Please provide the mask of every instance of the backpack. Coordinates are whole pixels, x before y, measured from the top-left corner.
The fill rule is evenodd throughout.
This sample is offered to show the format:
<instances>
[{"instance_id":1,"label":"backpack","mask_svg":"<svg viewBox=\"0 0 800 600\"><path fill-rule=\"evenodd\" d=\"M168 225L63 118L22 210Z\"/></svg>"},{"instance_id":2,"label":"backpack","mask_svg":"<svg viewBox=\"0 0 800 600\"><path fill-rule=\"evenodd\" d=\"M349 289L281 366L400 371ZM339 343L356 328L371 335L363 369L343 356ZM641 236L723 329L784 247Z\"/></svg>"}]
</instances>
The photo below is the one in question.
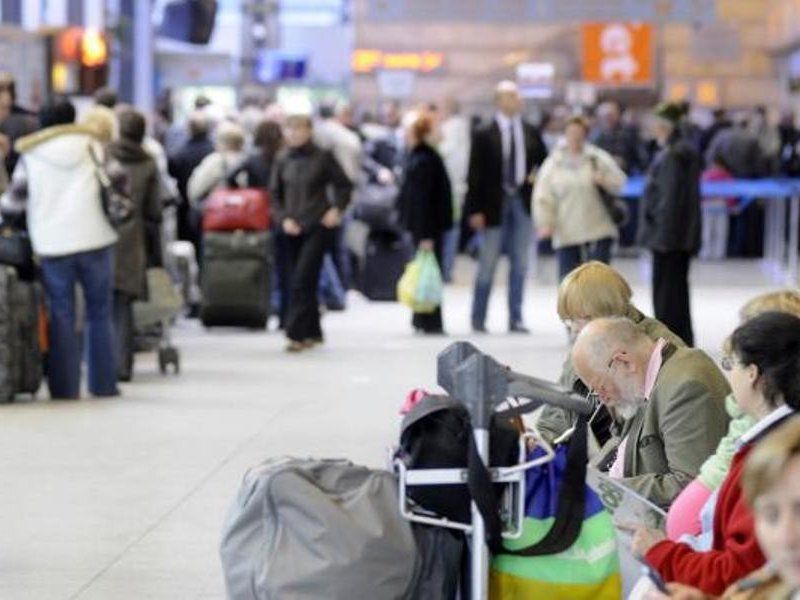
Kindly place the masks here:
<instances>
[{"instance_id":1,"label":"backpack","mask_svg":"<svg viewBox=\"0 0 800 600\"><path fill-rule=\"evenodd\" d=\"M106 156L104 160L99 157L93 145L89 144L87 149L94 166L95 175L99 185L102 208L110 224L116 229L132 220L135 215L135 205L132 198L130 175L123 165L116 159Z\"/></svg>"}]
</instances>

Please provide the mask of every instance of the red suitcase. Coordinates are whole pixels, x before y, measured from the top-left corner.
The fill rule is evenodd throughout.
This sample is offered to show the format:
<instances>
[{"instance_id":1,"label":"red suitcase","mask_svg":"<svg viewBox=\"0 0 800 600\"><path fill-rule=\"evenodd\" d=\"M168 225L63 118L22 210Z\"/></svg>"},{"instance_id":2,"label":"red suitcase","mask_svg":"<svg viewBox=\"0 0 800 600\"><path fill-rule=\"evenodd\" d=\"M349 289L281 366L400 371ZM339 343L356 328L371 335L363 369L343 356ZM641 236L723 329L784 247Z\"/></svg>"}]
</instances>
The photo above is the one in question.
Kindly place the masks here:
<instances>
[{"instance_id":1,"label":"red suitcase","mask_svg":"<svg viewBox=\"0 0 800 600\"><path fill-rule=\"evenodd\" d=\"M257 188L227 189L221 188L213 192L207 201L203 213L203 231L208 232L227 232L239 230L250 231L265 231L269 229L270 219L269 196L266 190Z\"/></svg>"}]
</instances>

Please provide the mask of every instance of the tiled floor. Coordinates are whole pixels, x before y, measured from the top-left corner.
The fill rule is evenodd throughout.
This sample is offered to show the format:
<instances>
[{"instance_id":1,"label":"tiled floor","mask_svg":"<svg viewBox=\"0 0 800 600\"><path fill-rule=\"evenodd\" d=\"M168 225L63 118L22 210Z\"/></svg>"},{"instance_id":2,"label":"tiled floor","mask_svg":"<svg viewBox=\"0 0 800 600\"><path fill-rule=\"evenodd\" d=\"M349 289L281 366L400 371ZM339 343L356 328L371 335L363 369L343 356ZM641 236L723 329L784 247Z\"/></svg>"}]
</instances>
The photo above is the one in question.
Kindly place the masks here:
<instances>
[{"instance_id":1,"label":"tiled floor","mask_svg":"<svg viewBox=\"0 0 800 600\"><path fill-rule=\"evenodd\" d=\"M528 337L505 334L506 314L502 289L494 295L489 328L496 334L477 338L467 336L472 264L461 264L458 283L446 291L445 318L450 338L422 338L411 335L407 310L395 304L371 304L351 294L348 312L331 314L324 320L328 343L322 348L297 356L285 355L279 334L215 330L207 333L194 322L180 323L175 334L183 359L183 371L179 377L158 375L152 355L137 361L135 382L125 386L123 399L55 403L44 400L0 406L0 598L4 600L45 599L119 600L224 598L216 547L225 512L247 467L274 455L342 457L380 467L398 430L397 409L409 387L434 386L436 354L451 340L465 337L518 370L547 378L556 377L566 349L566 334L555 313L555 265L544 260L526 298L525 315L534 333ZM770 288L756 261L697 265L693 272L694 321L699 345L715 353L736 323L736 310L747 298ZM617 264L634 285L636 303L645 311L651 310L642 263L628 259Z\"/></svg>"}]
</instances>

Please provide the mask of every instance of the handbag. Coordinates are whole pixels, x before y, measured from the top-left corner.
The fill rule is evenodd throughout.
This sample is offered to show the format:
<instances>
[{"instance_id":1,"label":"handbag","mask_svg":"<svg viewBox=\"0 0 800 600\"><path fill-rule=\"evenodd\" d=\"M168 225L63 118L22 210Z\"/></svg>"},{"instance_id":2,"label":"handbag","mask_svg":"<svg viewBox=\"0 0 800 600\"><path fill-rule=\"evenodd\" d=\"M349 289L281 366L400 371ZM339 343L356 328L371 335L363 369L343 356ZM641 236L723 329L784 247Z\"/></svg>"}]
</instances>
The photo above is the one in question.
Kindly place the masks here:
<instances>
[{"instance_id":1,"label":"handbag","mask_svg":"<svg viewBox=\"0 0 800 600\"><path fill-rule=\"evenodd\" d=\"M99 184L102 208L110 224L116 229L133 219L135 209L134 204L128 192L124 189L124 185L115 184L106 166L97 155L92 144L88 144L88 151L94 165L95 175Z\"/></svg>"},{"instance_id":2,"label":"handbag","mask_svg":"<svg viewBox=\"0 0 800 600\"><path fill-rule=\"evenodd\" d=\"M597 191L599 195L601 202L612 221L617 227L623 227L630 221L630 212L628 206L622 199L617 197L609 192L602 185L595 185ZM591 156L592 167L595 172L598 169L597 160L595 156Z\"/></svg>"},{"instance_id":3,"label":"handbag","mask_svg":"<svg viewBox=\"0 0 800 600\"><path fill-rule=\"evenodd\" d=\"M30 268L33 264L33 253L30 239L27 232L21 229L15 228L7 224L2 224L0 227L0 264L12 266L24 270Z\"/></svg>"}]
</instances>

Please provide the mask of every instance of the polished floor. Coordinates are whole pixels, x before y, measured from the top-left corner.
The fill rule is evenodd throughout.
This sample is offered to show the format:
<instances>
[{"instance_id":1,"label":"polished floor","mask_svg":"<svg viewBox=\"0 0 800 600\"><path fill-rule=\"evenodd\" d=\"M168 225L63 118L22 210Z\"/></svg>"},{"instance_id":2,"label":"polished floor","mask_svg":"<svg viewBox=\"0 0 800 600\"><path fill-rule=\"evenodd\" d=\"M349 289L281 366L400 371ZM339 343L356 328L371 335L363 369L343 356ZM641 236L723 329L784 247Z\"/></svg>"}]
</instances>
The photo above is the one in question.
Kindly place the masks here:
<instances>
[{"instance_id":1,"label":"polished floor","mask_svg":"<svg viewBox=\"0 0 800 600\"><path fill-rule=\"evenodd\" d=\"M217 552L220 529L228 506L246 469L264 458L279 455L342 457L377 467L383 465L399 428L397 410L409 388L435 386L435 356L450 340L467 338L518 370L551 379L556 376L566 349L566 335L555 313L555 265L543 260L526 298L525 316L533 334L524 336L505 334L506 316L504 290L494 290L488 336L468 336L471 262L461 263L456 283L446 291L445 320L450 337L423 338L411 335L408 312L400 305L368 302L351 293L347 312L327 314L324 324L328 341L324 347L296 356L284 354L281 335L229 330L204 331L195 321L180 322L175 331L182 354L183 370L179 377L159 375L152 355L138 358L135 381L125 387L122 399L69 402L30 401L0 407L0 599L177 600L225 598ZM751 296L772 288L757 261L698 264L693 271L693 305L698 344L714 354L735 325L737 308ZM651 310L644 263L630 259L616 263L634 285L636 303L645 311Z\"/></svg>"}]
</instances>

